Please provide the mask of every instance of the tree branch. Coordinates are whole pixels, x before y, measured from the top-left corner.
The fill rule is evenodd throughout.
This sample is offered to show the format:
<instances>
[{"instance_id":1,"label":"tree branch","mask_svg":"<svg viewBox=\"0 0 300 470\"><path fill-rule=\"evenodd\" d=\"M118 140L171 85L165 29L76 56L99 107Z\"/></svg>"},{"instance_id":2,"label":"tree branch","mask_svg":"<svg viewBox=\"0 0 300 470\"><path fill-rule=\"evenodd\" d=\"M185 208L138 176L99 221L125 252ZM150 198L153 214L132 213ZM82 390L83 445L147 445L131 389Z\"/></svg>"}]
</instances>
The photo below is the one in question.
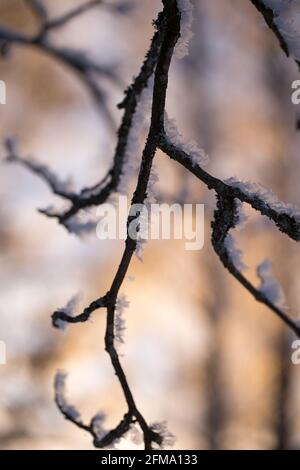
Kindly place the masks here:
<instances>
[{"instance_id":1,"label":"tree branch","mask_svg":"<svg viewBox=\"0 0 300 470\"><path fill-rule=\"evenodd\" d=\"M195 160L194 155L170 139L165 128L166 95L168 86L169 70L175 47L181 33L181 13L176 0L161 0L164 7L155 24L156 30L146 57L139 74L125 93L125 98L119 107L124 110L122 121L118 133L118 139L111 169L100 182L93 186L85 188L76 194L66 190L47 168L29 160L19 157L11 141L7 141L8 160L18 162L43 178L55 194L70 201L71 205L67 211L62 214L51 213L44 211L50 217L56 218L59 222L67 227L71 218L84 208L98 205L106 201L111 194L118 190L126 165L126 152L135 114L143 92L154 73L154 80L150 127L142 155L136 187L131 202L131 207L137 204L144 204L147 198L151 171L156 152L158 148L194 175L211 190L216 191L217 205L212 223L212 245L224 266L257 301L263 303L291 329L300 338L300 326L292 319L261 290L250 283L235 264L226 243L229 232L235 228L238 222L239 203L245 203L273 221L278 229L296 241L300 240L300 213L290 206L282 203L259 186L241 182L233 179L223 181L208 173ZM64 324L79 323L87 321L95 311L101 308L106 308L105 350L108 354L124 395L128 409L121 421L113 430L106 432L101 427L103 417L96 415L88 426L83 423L77 410L68 404L64 396L64 385L65 375L59 373L55 382L55 400L62 414L75 425L91 434L96 447L102 447L113 444L128 431L133 424L138 423L143 433L145 449L152 449L154 445L163 445L165 429L159 432L156 425L149 425L137 406L115 347L116 306L120 290L135 252L138 247L138 242L130 236L129 227L134 220L139 224L139 214L134 216L130 210L127 221L127 238L121 260L108 292L103 296L94 301L77 316L71 315L63 309L53 313L52 322L55 327L60 327ZM23 44L34 44L48 52L52 49L41 34L31 39L13 32L0 29L0 39ZM86 77L86 62L61 50L57 52L51 54L63 54L64 60ZM69 13L69 20L83 12L76 10ZM268 17L268 21L275 29L274 17ZM65 24L66 19L61 19L58 25ZM89 7L94 6L94 2L89 2Z\"/></svg>"},{"instance_id":2,"label":"tree branch","mask_svg":"<svg viewBox=\"0 0 300 470\"><path fill-rule=\"evenodd\" d=\"M276 15L274 11L270 8L266 6L263 0L250 0L251 2L262 15L264 18L266 23L271 30L275 35L279 42L280 46L288 58L291 55L289 49L287 42L276 23ZM300 69L300 61L294 58L295 61Z\"/></svg>"}]
</instances>

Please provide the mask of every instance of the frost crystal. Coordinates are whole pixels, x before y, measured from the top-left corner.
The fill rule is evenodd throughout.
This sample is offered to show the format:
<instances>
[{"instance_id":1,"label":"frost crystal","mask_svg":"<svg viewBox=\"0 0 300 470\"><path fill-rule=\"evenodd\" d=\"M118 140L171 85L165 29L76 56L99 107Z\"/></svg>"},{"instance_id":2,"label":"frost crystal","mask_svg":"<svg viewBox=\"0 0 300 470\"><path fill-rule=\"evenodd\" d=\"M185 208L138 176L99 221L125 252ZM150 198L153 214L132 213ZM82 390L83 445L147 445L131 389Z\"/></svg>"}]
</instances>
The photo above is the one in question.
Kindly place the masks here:
<instances>
[{"instance_id":1,"label":"frost crystal","mask_svg":"<svg viewBox=\"0 0 300 470\"><path fill-rule=\"evenodd\" d=\"M91 426L96 435L99 440L103 438L106 434L107 432L104 427L103 425L106 418L106 417L105 413L101 412L97 413L92 420Z\"/></svg>"},{"instance_id":2,"label":"frost crystal","mask_svg":"<svg viewBox=\"0 0 300 470\"><path fill-rule=\"evenodd\" d=\"M264 260L257 268L257 274L261 282L259 287L259 291L263 293L270 302L280 307L284 307L285 301L284 294L282 289L280 285L276 279L274 279L272 271L272 264L269 260Z\"/></svg>"},{"instance_id":3,"label":"frost crystal","mask_svg":"<svg viewBox=\"0 0 300 470\"><path fill-rule=\"evenodd\" d=\"M129 433L129 436L132 441L135 445L141 445L143 442L143 435L139 428L138 428L135 426L131 426Z\"/></svg>"},{"instance_id":4,"label":"frost crystal","mask_svg":"<svg viewBox=\"0 0 300 470\"><path fill-rule=\"evenodd\" d=\"M176 58L181 59L187 55L188 55L189 43L194 33L190 30L193 22L193 10L194 8L190 1L191 0L177 0L177 5L181 15L180 30L180 37L175 48L175 54Z\"/></svg>"},{"instance_id":5,"label":"frost crystal","mask_svg":"<svg viewBox=\"0 0 300 470\"><path fill-rule=\"evenodd\" d=\"M178 131L175 119L169 119L167 113L165 113L165 117L164 121L165 127L165 131L168 138L172 144L178 147L190 156L192 160L194 166L198 165L203 166L208 163L208 157L204 150L198 146L198 144L193 140L188 142L184 142L182 134Z\"/></svg>"},{"instance_id":6,"label":"frost crystal","mask_svg":"<svg viewBox=\"0 0 300 470\"><path fill-rule=\"evenodd\" d=\"M150 174L148 182L147 191L147 197L144 204L148 205L153 204L157 202L156 195L156 185L159 181L159 176L157 171L154 165L153 164Z\"/></svg>"},{"instance_id":7,"label":"frost crystal","mask_svg":"<svg viewBox=\"0 0 300 470\"><path fill-rule=\"evenodd\" d=\"M250 198L258 197L263 203L278 213L286 214L291 217L294 217L300 223L300 211L294 205L290 204L286 204L279 200L273 192L269 189L265 188L259 184L255 183L248 182L242 182L233 177L232 177L224 181L228 185L239 189L246 195Z\"/></svg>"},{"instance_id":8,"label":"frost crystal","mask_svg":"<svg viewBox=\"0 0 300 470\"><path fill-rule=\"evenodd\" d=\"M272 9L274 13L274 21L286 43L288 47L289 52L296 60L300 60L300 9L299 0L263 0L263 2L267 7Z\"/></svg>"},{"instance_id":9,"label":"frost crystal","mask_svg":"<svg viewBox=\"0 0 300 470\"><path fill-rule=\"evenodd\" d=\"M225 240L224 244L230 258L235 267L240 271L243 271L247 269L247 267L244 263L242 258L243 254L241 250L236 247L236 243L234 238L232 235L228 234Z\"/></svg>"},{"instance_id":10,"label":"frost crystal","mask_svg":"<svg viewBox=\"0 0 300 470\"><path fill-rule=\"evenodd\" d=\"M143 209L139 216L139 231L137 234L135 255L139 261L142 261L142 257L146 244L148 238L149 224L149 215L151 212L151 205L157 203L156 193L157 195L156 186L159 180L158 172L154 166L152 166L148 182L147 191L147 196L145 200L143 205Z\"/></svg>"},{"instance_id":11,"label":"frost crystal","mask_svg":"<svg viewBox=\"0 0 300 470\"><path fill-rule=\"evenodd\" d=\"M167 422L163 421L165 422L161 422L153 423L150 427L153 431L160 435L162 441L160 445L161 448L168 447L172 447L174 444L176 439L174 435L169 431L167 426Z\"/></svg>"},{"instance_id":12,"label":"frost crystal","mask_svg":"<svg viewBox=\"0 0 300 470\"><path fill-rule=\"evenodd\" d=\"M121 343L124 343L124 333L126 329L125 322L124 317L123 319L124 310L129 307L130 303L127 299L126 295L122 294L118 297L116 304L115 330L114 333L116 340Z\"/></svg>"},{"instance_id":13,"label":"frost crystal","mask_svg":"<svg viewBox=\"0 0 300 470\"><path fill-rule=\"evenodd\" d=\"M77 307L80 297L80 296L81 295L77 294L71 298L68 302L64 308L57 309L57 312L61 312L64 313L69 316L73 316ZM63 321L64 320L57 319L55 321L55 326L62 331L66 329L67 325L67 322Z\"/></svg>"},{"instance_id":14,"label":"frost crystal","mask_svg":"<svg viewBox=\"0 0 300 470\"><path fill-rule=\"evenodd\" d=\"M69 405L65 397L65 382L67 377L67 373L63 371L58 371L55 377L54 385L55 393L55 398L57 403L59 407L62 411L64 413L72 419L78 422L81 422L81 416L77 409L73 405Z\"/></svg>"},{"instance_id":15,"label":"frost crystal","mask_svg":"<svg viewBox=\"0 0 300 470\"><path fill-rule=\"evenodd\" d=\"M144 239L138 239L136 245L135 255L137 259L141 262L143 261L143 254L146 244L146 240Z\"/></svg>"},{"instance_id":16,"label":"frost crystal","mask_svg":"<svg viewBox=\"0 0 300 470\"><path fill-rule=\"evenodd\" d=\"M95 230L97 225L97 221L88 218L88 217L87 213L81 213L72 217L64 223L64 224L69 231L69 232L74 234L80 237L83 237L90 234L91 233Z\"/></svg>"},{"instance_id":17,"label":"frost crystal","mask_svg":"<svg viewBox=\"0 0 300 470\"><path fill-rule=\"evenodd\" d=\"M140 214L138 218L139 228L139 230L137 234L135 255L139 261L143 262L143 258L142 258L144 250L146 245L149 226L149 222L148 211L149 208L151 203L147 201L148 197L143 205L143 209Z\"/></svg>"},{"instance_id":18,"label":"frost crystal","mask_svg":"<svg viewBox=\"0 0 300 470\"><path fill-rule=\"evenodd\" d=\"M226 249L231 260L234 265L239 271L245 271L248 267L244 263L242 258L244 253L236 247L236 243L234 238L231 234L227 234L224 243ZM239 201L237 201L237 213L238 211L237 218L235 228L236 230L240 230L243 226L247 218L242 209L242 203Z\"/></svg>"},{"instance_id":19,"label":"frost crystal","mask_svg":"<svg viewBox=\"0 0 300 470\"><path fill-rule=\"evenodd\" d=\"M127 194L132 177L137 174L139 166L139 159L142 152L140 142L141 136L147 126L149 126L149 119L151 107L153 91L153 85L154 81L153 76L149 79L147 87L143 91L140 98L134 115L132 121L132 123L128 138L124 161L123 170L118 188L118 191L122 194Z\"/></svg>"}]
</instances>

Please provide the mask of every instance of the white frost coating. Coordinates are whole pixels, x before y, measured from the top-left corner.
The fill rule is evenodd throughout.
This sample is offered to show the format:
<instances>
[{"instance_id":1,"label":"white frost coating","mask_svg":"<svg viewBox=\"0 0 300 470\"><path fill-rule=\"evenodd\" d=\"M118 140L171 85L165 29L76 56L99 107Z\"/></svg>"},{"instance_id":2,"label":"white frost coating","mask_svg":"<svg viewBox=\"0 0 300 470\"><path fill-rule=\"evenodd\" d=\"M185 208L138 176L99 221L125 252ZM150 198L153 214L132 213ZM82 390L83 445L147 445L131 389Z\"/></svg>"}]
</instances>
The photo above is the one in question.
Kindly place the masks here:
<instances>
[{"instance_id":1,"label":"white frost coating","mask_svg":"<svg viewBox=\"0 0 300 470\"><path fill-rule=\"evenodd\" d=\"M55 389L55 394L56 400L61 410L73 419L79 422L81 422L81 416L77 409L73 406L68 404L66 399L65 396L65 382L67 377L67 373L63 371L58 371L55 377L54 387Z\"/></svg>"},{"instance_id":2,"label":"white frost coating","mask_svg":"<svg viewBox=\"0 0 300 470\"><path fill-rule=\"evenodd\" d=\"M224 244L227 251L231 260L234 265L239 271L243 271L247 269L247 267L243 261L242 257L243 255L242 251L236 247L236 243L234 237L230 234L229 233L226 237Z\"/></svg>"},{"instance_id":3,"label":"white frost coating","mask_svg":"<svg viewBox=\"0 0 300 470\"><path fill-rule=\"evenodd\" d=\"M159 176L157 170L153 164L150 174L148 182L147 191L147 196L144 202L143 206L145 210L142 211L139 217L140 229L136 242L137 242L135 253L135 255L139 261L142 261L142 257L146 244L148 238L149 222L149 215L151 212L151 204L155 204L157 202L156 193L156 185L159 181Z\"/></svg>"},{"instance_id":4,"label":"white frost coating","mask_svg":"<svg viewBox=\"0 0 300 470\"><path fill-rule=\"evenodd\" d=\"M189 43L194 34L191 29L193 21L193 10L194 8L190 1L191 0L177 0L177 5L179 9L181 15L180 28L180 37L176 45L175 50L175 56L177 59L181 59L187 55L188 55Z\"/></svg>"},{"instance_id":5,"label":"white frost coating","mask_svg":"<svg viewBox=\"0 0 300 470\"><path fill-rule=\"evenodd\" d=\"M199 147L197 143L193 140L184 143L184 139L182 135L178 130L175 119L169 119L167 114L165 111L165 116L164 120L165 130L167 136L171 143L179 148L189 155L191 158L194 166L198 165L203 166L208 163L209 158L203 149Z\"/></svg>"},{"instance_id":6,"label":"white frost coating","mask_svg":"<svg viewBox=\"0 0 300 470\"><path fill-rule=\"evenodd\" d=\"M249 268L243 261L243 253L238 247L237 249L236 243L234 237L230 234L228 234L225 239L224 244L232 262L236 268L240 271L244 271ZM238 220L236 223L235 229L238 231L243 227L247 218L242 209L242 203L238 200Z\"/></svg>"},{"instance_id":7,"label":"white frost coating","mask_svg":"<svg viewBox=\"0 0 300 470\"><path fill-rule=\"evenodd\" d=\"M121 343L124 343L124 335L126 328L125 324L125 320L123 316L124 312L125 309L129 307L130 303L127 298L126 295L122 294L117 298L116 307L115 328L114 334L117 341Z\"/></svg>"},{"instance_id":8,"label":"white frost coating","mask_svg":"<svg viewBox=\"0 0 300 470\"><path fill-rule=\"evenodd\" d=\"M100 440L104 438L108 433L104 426L104 423L106 419L106 414L100 411L97 415L96 414L92 420L92 421L91 425L93 430L96 435L98 440ZM114 439L114 440L109 446L110 449L114 449L115 447L121 440L120 438L116 438L118 439ZM107 449L108 446L103 447Z\"/></svg>"},{"instance_id":9,"label":"white frost coating","mask_svg":"<svg viewBox=\"0 0 300 470\"><path fill-rule=\"evenodd\" d=\"M72 177L68 177L65 181L60 181L59 179L52 170L47 167L47 166L34 161L35 160L29 160L25 162L36 172L41 174L57 192L66 193L71 192L73 184L73 182Z\"/></svg>"},{"instance_id":10,"label":"white frost coating","mask_svg":"<svg viewBox=\"0 0 300 470\"><path fill-rule=\"evenodd\" d=\"M153 204L157 202L156 193L157 195L156 186L156 185L159 181L159 174L154 164L151 169L151 170L148 182L147 191L147 197L145 201L145 205Z\"/></svg>"},{"instance_id":11,"label":"white frost coating","mask_svg":"<svg viewBox=\"0 0 300 470\"><path fill-rule=\"evenodd\" d=\"M63 223L69 232L82 238L90 234L95 231L99 220L95 220L90 217L90 210L83 210L78 213L65 221ZM43 213L50 217L59 216L59 211L53 206L51 205L47 207L39 210Z\"/></svg>"},{"instance_id":12,"label":"white frost coating","mask_svg":"<svg viewBox=\"0 0 300 470\"><path fill-rule=\"evenodd\" d=\"M141 445L143 442L143 435L140 429L140 428L137 427L133 425L134 426L131 426L129 433L129 437L135 445Z\"/></svg>"},{"instance_id":13,"label":"white frost coating","mask_svg":"<svg viewBox=\"0 0 300 470\"><path fill-rule=\"evenodd\" d=\"M87 218L87 214L79 213L72 217L64 223L64 224L69 231L69 232L74 234L80 237L83 237L87 235L96 230L96 228L98 221L92 220Z\"/></svg>"},{"instance_id":14,"label":"white frost coating","mask_svg":"<svg viewBox=\"0 0 300 470\"><path fill-rule=\"evenodd\" d=\"M141 262L143 261L143 253L145 248L146 242L146 240L144 239L138 239L137 241L135 253L136 258Z\"/></svg>"},{"instance_id":15,"label":"white frost coating","mask_svg":"<svg viewBox=\"0 0 300 470\"><path fill-rule=\"evenodd\" d=\"M248 218L243 209L243 204L241 201L237 200L236 202L238 214L238 220L236 224L236 230L241 230L244 226Z\"/></svg>"},{"instance_id":16,"label":"white frost coating","mask_svg":"<svg viewBox=\"0 0 300 470\"><path fill-rule=\"evenodd\" d=\"M107 432L104 427L103 425L106 418L106 417L105 413L101 412L98 412L94 417L92 421L92 428L96 435L99 440L103 438L106 434Z\"/></svg>"},{"instance_id":17,"label":"white frost coating","mask_svg":"<svg viewBox=\"0 0 300 470\"><path fill-rule=\"evenodd\" d=\"M147 210L150 205L150 203L148 204L146 199L145 202L144 206L145 210L142 210L141 214L139 216L140 231L137 234L136 245L135 256L136 256L138 260L142 262L143 260L142 256L146 245L147 239L147 237L143 236L144 231L148 231L149 224L148 211L149 210Z\"/></svg>"},{"instance_id":18,"label":"white frost coating","mask_svg":"<svg viewBox=\"0 0 300 470\"><path fill-rule=\"evenodd\" d=\"M261 282L259 287L259 291L263 293L267 298L270 302L279 307L284 307L285 303L285 299L283 291L280 285L277 280L273 277L272 268L272 264L269 260L264 260L257 268L257 274Z\"/></svg>"},{"instance_id":19,"label":"white frost coating","mask_svg":"<svg viewBox=\"0 0 300 470\"><path fill-rule=\"evenodd\" d=\"M132 178L137 174L139 166L141 154L142 152L140 139L146 127L149 127L151 106L152 100L154 79L153 76L148 81L147 87L143 90L133 117L130 131L128 137L127 145L124 158L123 170L118 188L118 192L126 195Z\"/></svg>"},{"instance_id":20,"label":"white frost coating","mask_svg":"<svg viewBox=\"0 0 300 470\"><path fill-rule=\"evenodd\" d=\"M53 215L57 214L57 211L53 205L50 205L42 209L42 212L50 216L55 216Z\"/></svg>"},{"instance_id":21,"label":"white frost coating","mask_svg":"<svg viewBox=\"0 0 300 470\"><path fill-rule=\"evenodd\" d=\"M32 157L31 159L27 158L21 158L13 154L7 157L7 161L12 162L16 162L21 164L28 168L43 178L53 189L55 191L59 193L68 193L72 191L73 182L71 177L64 181L59 180L59 179L52 170L47 167L47 166L36 161Z\"/></svg>"},{"instance_id":22,"label":"white frost coating","mask_svg":"<svg viewBox=\"0 0 300 470\"><path fill-rule=\"evenodd\" d=\"M300 60L300 7L299 0L262 0L267 7L272 9L275 15L274 19L275 23L284 39L287 44L290 54L293 57L297 60Z\"/></svg>"},{"instance_id":23,"label":"white frost coating","mask_svg":"<svg viewBox=\"0 0 300 470\"><path fill-rule=\"evenodd\" d=\"M162 443L160 445L161 448L168 447L172 447L174 444L176 439L174 435L168 430L167 423L166 421L162 422L159 422L151 424L150 427L152 430L160 435L162 439Z\"/></svg>"},{"instance_id":24,"label":"white frost coating","mask_svg":"<svg viewBox=\"0 0 300 470\"><path fill-rule=\"evenodd\" d=\"M64 308L57 309L57 312L61 312L64 313L69 316L73 316L78 305L78 303L80 299L80 294L77 294L71 298L68 302ZM56 318L55 322L55 326L59 329L63 331L67 328L68 324L68 323L62 320Z\"/></svg>"},{"instance_id":25,"label":"white frost coating","mask_svg":"<svg viewBox=\"0 0 300 470\"><path fill-rule=\"evenodd\" d=\"M278 14L288 7L294 0L263 0L263 3L269 8L273 9L276 14Z\"/></svg>"},{"instance_id":26,"label":"white frost coating","mask_svg":"<svg viewBox=\"0 0 300 470\"><path fill-rule=\"evenodd\" d=\"M224 181L228 185L239 189L250 198L258 197L267 205L278 213L281 214L286 214L296 219L296 221L300 222L300 212L298 208L291 204L286 204L279 200L273 192L269 189L265 188L259 184L255 183L247 182L242 182L233 177L232 177Z\"/></svg>"}]
</instances>

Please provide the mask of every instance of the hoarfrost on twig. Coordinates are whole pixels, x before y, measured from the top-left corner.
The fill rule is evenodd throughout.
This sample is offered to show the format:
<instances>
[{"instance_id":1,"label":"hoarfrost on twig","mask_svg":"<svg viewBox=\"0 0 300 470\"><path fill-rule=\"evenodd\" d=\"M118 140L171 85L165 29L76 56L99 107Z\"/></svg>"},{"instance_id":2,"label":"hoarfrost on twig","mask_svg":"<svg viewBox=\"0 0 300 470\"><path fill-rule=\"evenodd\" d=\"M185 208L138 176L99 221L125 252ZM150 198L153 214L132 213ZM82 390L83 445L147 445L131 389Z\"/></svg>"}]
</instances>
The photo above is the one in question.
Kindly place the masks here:
<instances>
[{"instance_id":1,"label":"hoarfrost on twig","mask_svg":"<svg viewBox=\"0 0 300 470\"><path fill-rule=\"evenodd\" d=\"M168 447L172 447L174 444L176 439L174 435L168 430L167 423L166 421L162 422L157 422L150 425L150 427L155 433L159 434L162 440L160 447L163 448Z\"/></svg>"},{"instance_id":2,"label":"hoarfrost on twig","mask_svg":"<svg viewBox=\"0 0 300 470\"><path fill-rule=\"evenodd\" d=\"M273 275L272 268L272 263L268 260L264 260L257 268L257 274L260 279L259 291L263 293L270 302L277 306L281 308L285 306L285 299L283 291L280 285Z\"/></svg>"},{"instance_id":3,"label":"hoarfrost on twig","mask_svg":"<svg viewBox=\"0 0 300 470\"><path fill-rule=\"evenodd\" d=\"M185 142L183 136L179 131L177 127L175 119L170 119L165 111L165 116L164 121L166 134L171 143L179 148L189 155L194 165L198 165L203 166L207 164L209 159L207 155L203 149L199 147L197 143L193 140Z\"/></svg>"},{"instance_id":4,"label":"hoarfrost on twig","mask_svg":"<svg viewBox=\"0 0 300 470\"><path fill-rule=\"evenodd\" d=\"M56 373L54 384L55 394L56 401L58 405L62 412L72 419L78 422L81 422L81 416L77 409L72 405L68 404L65 395L66 393L65 388L65 384L67 376L67 373L61 370Z\"/></svg>"},{"instance_id":5,"label":"hoarfrost on twig","mask_svg":"<svg viewBox=\"0 0 300 470\"><path fill-rule=\"evenodd\" d=\"M121 294L118 298L116 303L116 307L115 328L115 332L114 332L116 340L121 343L124 343L124 335L126 328L125 324L124 313L125 309L129 307L130 303L127 298L125 294Z\"/></svg>"},{"instance_id":6,"label":"hoarfrost on twig","mask_svg":"<svg viewBox=\"0 0 300 470\"><path fill-rule=\"evenodd\" d=\"M57 312L61 312L69 316L73 316L76 309L78 305L80 298L80 294L76 294L69 300L65 307L58 309L57 308ZM68 324L67 322L57 318L55 321L55 327L63 331L65 330Z\"/></svg>"},{"instance_id":7,"label":"hoarfrost on twig","mask_svg":"<svg viewBox=\"0 0 300 470\"><path fill-rule=\"evenodd\" d=\"M177 59L181 59L188 55L189 51L189 45L190 41L194 34L191 29L193 21L193 10L194 8L190 1L191 0L177 0L177 4L181 15L180 30L180 37L175 48L175 54L174 54Z\"/></svg>"}]
</instances>

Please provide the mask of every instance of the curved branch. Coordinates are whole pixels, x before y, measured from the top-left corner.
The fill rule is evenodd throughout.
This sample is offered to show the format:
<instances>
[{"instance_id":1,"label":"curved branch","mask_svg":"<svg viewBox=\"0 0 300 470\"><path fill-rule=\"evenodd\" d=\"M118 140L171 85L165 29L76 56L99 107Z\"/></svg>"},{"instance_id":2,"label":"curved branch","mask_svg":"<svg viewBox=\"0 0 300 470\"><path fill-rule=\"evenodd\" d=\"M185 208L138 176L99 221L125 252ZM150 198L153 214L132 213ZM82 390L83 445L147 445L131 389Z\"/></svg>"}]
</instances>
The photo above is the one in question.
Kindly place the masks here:
<instances>
[{"instance_id":1,"label":"curved branch","mask_svg":"<svg viewBox=\"0 0 300 470\"><path fill-rule=\"evenodd\" d=\"M163 0L164 8L161 16L162 42L158 57L155 73L152 104L151 123L143 154L136 188L132 200L132 204L142 204L146 198L152 163L159 144L159 139L164 130L164 115L169 69L174 49L180 33L180 15L175 0ZM113 368L121 386L128 408L128 415L135 418L143 433L144 439L144 445L146 450L152 449L153 442L161 446L164 438L151 428L137 407L119 358L115 345L115 313L118 294L137 246L137 241L132 239L128 233L124 251L120 264L109 291L104 298L107 309L105 340L105 350L109 354ZM103 306L103 301L100 306L95 305L88 310L88 314L84 313L76 317L76 321L65 315L56 311L52 318L57 327L57 320L73 323L86 320L94 310ZM129 420L123 425L122 421L116 429L122 431L130 426ZM133 218L130 214L127 221L128 227ZM63 409L63 414L70 420ZM116 435L114 430L112 436ZM73 420L74 424L79 424Z\"/></svg>"},{"instance_id":2,"label":"curved branch","mask_svg":"<svg viewBox=\"0 0 300 470\"><path fill-rule=\"evenodd\" d=\"M215 210L214 219L212 223L212 236L211 240L215 251L225 267L236 280L259 302L264 304L278 316L300 339L300 325L289 317L284 311L272 302L270 300L262 291L253 286L235 265L225 244L225 240L229 232L236 227L238 207L235 198L231 196L222 196L218 193L217 198L217 209Z\"/></svg>"}]
</instances>

